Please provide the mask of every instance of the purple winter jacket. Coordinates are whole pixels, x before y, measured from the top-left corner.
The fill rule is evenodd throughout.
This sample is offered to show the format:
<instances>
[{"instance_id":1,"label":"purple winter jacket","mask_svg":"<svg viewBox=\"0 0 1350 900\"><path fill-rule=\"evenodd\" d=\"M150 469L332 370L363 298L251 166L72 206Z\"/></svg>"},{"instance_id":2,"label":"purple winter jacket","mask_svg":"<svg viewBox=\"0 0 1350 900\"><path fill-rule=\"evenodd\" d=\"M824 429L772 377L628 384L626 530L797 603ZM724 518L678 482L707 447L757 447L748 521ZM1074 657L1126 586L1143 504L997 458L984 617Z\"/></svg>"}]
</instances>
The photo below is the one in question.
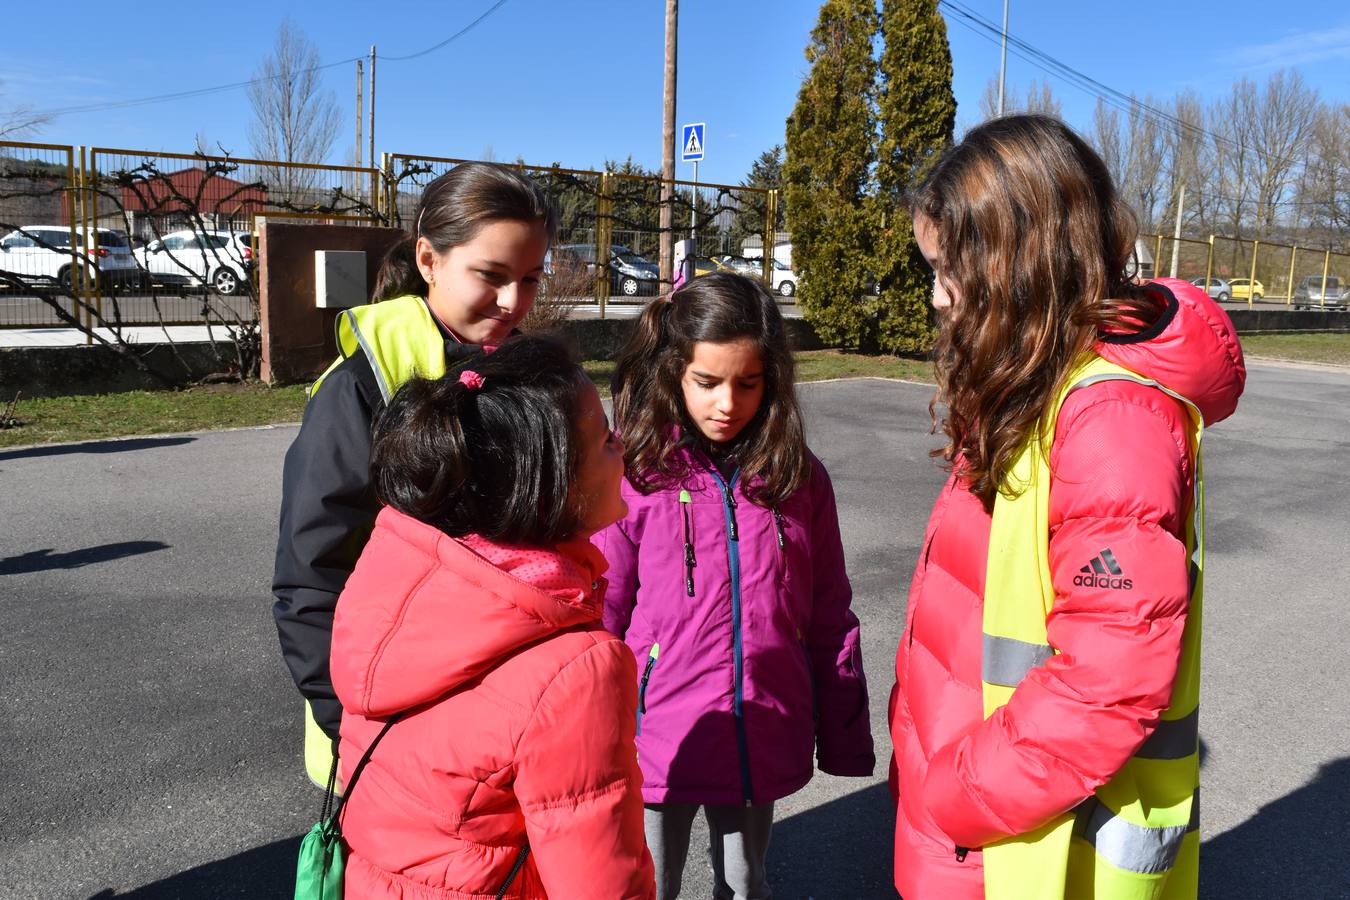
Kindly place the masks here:
<instances>
[{"instance_id":1,"label":"purple winter jacket","mask_svg":"<svg viewBox=\"0 0 1350 900\"><path fill-rule=\"evenodd\" d=\"M848 776L870 776L875 763L857 620L853 614L833 490L824 466L812 455L810 481L774 510L755 505L743 493L739 471L726 483L701 451L681 448L691 465L683 487L642 495L625 479L623 490L629 515L593 538L610 563L603 624L634 651L639 669L638 747L645 803L765 804L800 790L811 778L813 744L823 772Z\"/></svg>"}]
</instances>

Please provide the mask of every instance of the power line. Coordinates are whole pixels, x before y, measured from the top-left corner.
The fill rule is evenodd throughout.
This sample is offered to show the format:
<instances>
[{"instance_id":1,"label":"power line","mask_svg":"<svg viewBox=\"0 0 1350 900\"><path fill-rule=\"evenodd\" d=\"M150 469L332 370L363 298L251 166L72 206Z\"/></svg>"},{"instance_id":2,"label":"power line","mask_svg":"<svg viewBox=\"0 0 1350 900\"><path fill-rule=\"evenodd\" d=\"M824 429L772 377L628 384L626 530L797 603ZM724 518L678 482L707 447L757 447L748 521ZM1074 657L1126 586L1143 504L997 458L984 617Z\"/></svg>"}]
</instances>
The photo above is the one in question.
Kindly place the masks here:
<instances>
[{"instance_id":1,"label":"power line","mask_svg":"<svg viewBox=\"0 0 1350 900\"><path fill-rule=\"evenodd\" d=\"M388 61L404 61L414 59L426 55L442 48L461 37L467 33L502 7L509 0L498 0L495 4L459 31L442 41L424 50L411 54L402 56L380 57Z\"/></svg>"},{"instance_id":2,"label":"power line","mask_svg":"<svg viewBox=\"0 0 1350 900\"><path fill-rule=\"evenodd\" d=\"M266 82L279 80L283 75L274 75L208 87L125 100L76 105L45 110L35 114L45 117L55 117L69 114L120 109L203 96L239 89ZM377 58L389 61L404 61L418 58L439 50L466 34L502 7L509 0L499 0L463 28L444 40L423 50L403 56L382 56ZM316 72L340 66L345 66L365 57L353 57L309 67L304 73Z\"/></svg>"}]
</instances>

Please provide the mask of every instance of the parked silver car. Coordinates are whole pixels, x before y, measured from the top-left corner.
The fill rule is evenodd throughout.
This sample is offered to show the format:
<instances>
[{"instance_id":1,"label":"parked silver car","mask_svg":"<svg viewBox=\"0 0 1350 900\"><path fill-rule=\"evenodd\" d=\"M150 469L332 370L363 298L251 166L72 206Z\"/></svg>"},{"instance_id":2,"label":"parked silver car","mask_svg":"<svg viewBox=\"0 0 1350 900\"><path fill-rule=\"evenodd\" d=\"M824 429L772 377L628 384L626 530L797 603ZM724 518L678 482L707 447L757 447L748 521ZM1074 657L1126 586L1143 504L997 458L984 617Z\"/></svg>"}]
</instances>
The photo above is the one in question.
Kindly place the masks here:
<instances>
[{"instance_id":1,"label":"parked silver car","mask_svg":"<svg viewBox=\"0 0 1350 900\"><path fill-rule=\"evenodd\" d=\"M1191 280L1192 284L1205 290L1210 297L1221 302L1229 300L1232 295L1231 285L1227 280L1211 276L1207 287L1205 276Z\"/></svg>"},{"instance_id":2,"label":"parked silver car","mask_svg":"<svg viewBox=\"0 0 1350 900\"><path fill-rule=\"evenodd\" d=\"M1302 276L1295 289L1292 298L1293 308L1321 309L1322 308L1344 310L1346 306L1346 296L1338 277L1334 275L1327 275L1325 279L1325 290L1323 275Z\"/></svg>"}]
</instances>

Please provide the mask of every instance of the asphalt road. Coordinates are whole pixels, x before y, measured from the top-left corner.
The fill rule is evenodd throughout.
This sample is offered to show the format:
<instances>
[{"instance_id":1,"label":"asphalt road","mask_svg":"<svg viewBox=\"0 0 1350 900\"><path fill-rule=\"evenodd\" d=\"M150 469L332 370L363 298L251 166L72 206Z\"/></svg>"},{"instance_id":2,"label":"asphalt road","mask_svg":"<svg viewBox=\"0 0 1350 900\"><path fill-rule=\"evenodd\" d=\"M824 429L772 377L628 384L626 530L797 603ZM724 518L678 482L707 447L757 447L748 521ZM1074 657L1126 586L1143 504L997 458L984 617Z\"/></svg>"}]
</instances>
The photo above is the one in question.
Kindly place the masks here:
<instances>
[{"instance_id":1,"label":"asphalt road","mask_svg":"<svg viewBox=\"0 0 1350 900\"><path fill-rule=\"evenodd\" d=\"M277 652L268 594L282 456L296 429L281 427L0 452L0 709L0 898L289 898L298 838L318 816L320 796L300 772L300 703ZM1346 460L1350 458L1350 372L1254 366L1239 414L1207 433L1208 536L1202 737L1205 746L1202 896L1209 898L1350 898L1345 849L1350 826L1350 684L1344 677L1350 621ZM853 381L805 386L810 439L834 476L871 686L873 728L881 764L874 779L818 778L802 792L779 803L770 864L777 898L890 898L890 803L885 791L886 705L906 588L941 475L927 458L929 387L892 382ZM687 873L685 897L709 896L709 870L696 839Z\"/></svg>"}]
</instances>

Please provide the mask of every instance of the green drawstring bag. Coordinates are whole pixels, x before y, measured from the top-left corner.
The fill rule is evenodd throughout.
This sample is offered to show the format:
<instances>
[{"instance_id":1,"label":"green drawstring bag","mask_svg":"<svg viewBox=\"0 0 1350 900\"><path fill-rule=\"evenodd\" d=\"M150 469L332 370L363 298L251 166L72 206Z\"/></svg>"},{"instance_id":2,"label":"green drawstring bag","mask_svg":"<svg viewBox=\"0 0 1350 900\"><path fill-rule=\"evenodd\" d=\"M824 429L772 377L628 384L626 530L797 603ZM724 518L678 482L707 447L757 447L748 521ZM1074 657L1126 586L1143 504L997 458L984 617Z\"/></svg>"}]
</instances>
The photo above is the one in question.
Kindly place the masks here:
<instances>
[{"instance_id":1,"label":"green drawstring bag","mask_svg":"<svg viewBox=\"0 0 1350 900\"><path fill-rule=\"evenodd\" d=\"M320 819L303 838L298 855L294 898L298 900L343 900L346 851L341 830L341 817L342 811L373 751L401 714L389 719L358 763L342 796L335 801L338 760L335 746Z\"/></svg>"},{"instance_id":2,"label":"green drawstring bag","mask_svg":"<svg viewBox=\"0 0 1350 900\"><path fill-rule=\"evenodd\" d=\"M391 716L367 749L355 768L342 796L335 801L338 760L335 746L320 819L302 839L298 856L294 900L343 900L346 851L341 829L341 814L376 746L402 714ZM497 894L497 900L502 900L527 860L531 848L527 842L521 849L507 878Z\"/></svg>"},{"instance_id":3,"label":"green drawstring bag","mask_svg":"<svg viewBox=\"0 0 1350 900\"><path fill-rule=\"evenodd\" d=\"M343 900L343 879L345 867L345 849L342 845L340 834L334 833L323 820L313 826L303 839L300 847L296 875L295 900Z\"/></svg>"}]
</instances>

